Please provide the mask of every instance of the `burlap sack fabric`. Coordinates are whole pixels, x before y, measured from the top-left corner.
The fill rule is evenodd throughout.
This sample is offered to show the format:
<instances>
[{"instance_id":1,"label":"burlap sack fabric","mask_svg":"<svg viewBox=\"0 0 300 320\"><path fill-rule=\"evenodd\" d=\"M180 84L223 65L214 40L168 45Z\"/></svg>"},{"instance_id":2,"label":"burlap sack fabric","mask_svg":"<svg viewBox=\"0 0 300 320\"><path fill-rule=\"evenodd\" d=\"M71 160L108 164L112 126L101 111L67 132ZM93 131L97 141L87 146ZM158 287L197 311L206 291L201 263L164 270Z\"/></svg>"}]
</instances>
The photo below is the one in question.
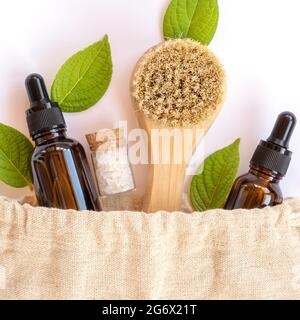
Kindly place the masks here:
<instances>
[{"instance_id":1,"label":"burlap sack fabric","mask_svg":"<svg viewBox=\"0 0 300 320\"><path fill-rule=\"evenodd\" d=\"M240 210L232 211L214 210L203 213L184 214L160 212L148 215L143 213L121 212L110 212L104 213L65 211L55 209L35 208L1 197L0 202L0 299L295 299L300 298L300 200L290 199L280 206L258 210Z\"/></svg>"}]
</instances>

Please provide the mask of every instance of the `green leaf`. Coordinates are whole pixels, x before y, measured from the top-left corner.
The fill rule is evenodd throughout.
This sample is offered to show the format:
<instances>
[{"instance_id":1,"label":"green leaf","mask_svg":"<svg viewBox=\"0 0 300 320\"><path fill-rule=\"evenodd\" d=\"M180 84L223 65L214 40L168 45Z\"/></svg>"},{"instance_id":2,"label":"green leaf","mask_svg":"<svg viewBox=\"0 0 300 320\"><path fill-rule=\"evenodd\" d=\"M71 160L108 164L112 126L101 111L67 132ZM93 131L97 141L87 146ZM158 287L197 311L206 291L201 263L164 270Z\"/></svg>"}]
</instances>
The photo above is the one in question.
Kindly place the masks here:
<instances>
[{"instance_id":1,"label":"green leaf","mask_svg":"<svg viewBox=\"0 0 300 320\"><path fill-rule=\"evenodd\" d=\"M237 139L234 143L212 154L205 160L202 172L194 176L191 183L190 194L191 202L194 210L199 211L204 211L210 209L219 208L223 207L224 204L230 191L237 173L240 159L239 154L239 149L240 139Z\"/></svg>"},{"instance_id":2,"label":"green leaf","mask_svg":"<svg viewBox=\"0 0 300 320\"><path fill-rule=\"evenodd\" d=\"M164 36L166 39L173 38L190 38L200 42L205 45L208 45L211 41L216 31L218 23L219 14L218 1L216 0L172 0L165 15L163 27L164 31Z\"/></svg>"},{"instance_id":3,"label":"green leaf","mask_svg":"<svg viewBox=\"0 0 300 320\"><path fill-rule=\"evenodd\" d=\"M0 180L9 185L14 187L19 188L27 186L32 186L31 158L33 151L33 147L30 141L21 133L15 129L4 124L0 123Z\"/></svg>"},{"instance_id":4,"label":"green leaf","mask_svg":"<svg viewBox=\"0 0 300 320\"><path fill-rule=\"evenodd\" d=\"M79 112L87 109L97 103L105 93L110 83L112 76L112 62L110 46L107 35L104 35L103 39L80 51L69 58L61 67L56 76L51 89L51 94L52 100L56 101L64 112Z\"/></svg>"}]
</instances>

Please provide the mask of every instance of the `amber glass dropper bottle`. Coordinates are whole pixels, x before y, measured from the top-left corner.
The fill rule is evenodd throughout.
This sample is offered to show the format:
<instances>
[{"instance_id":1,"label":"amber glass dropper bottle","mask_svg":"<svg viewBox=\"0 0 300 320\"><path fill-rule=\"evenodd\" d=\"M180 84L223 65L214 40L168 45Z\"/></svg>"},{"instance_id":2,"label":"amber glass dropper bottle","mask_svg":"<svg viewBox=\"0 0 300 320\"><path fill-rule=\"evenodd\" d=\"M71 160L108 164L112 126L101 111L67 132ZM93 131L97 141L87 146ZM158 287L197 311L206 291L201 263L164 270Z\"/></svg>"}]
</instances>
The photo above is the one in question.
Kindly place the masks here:
<instances>
[{"instance_id":1,"label":"amber glass dropper bottle","mask_svg":"<svg viewBox=\"0 0 300 320\"><path fill-rule=\"evenodd\" d=\"M250 169L248 173L237 178L233 186L230 194L225 205L225 209L234 209L243 208L247 209L258 208L262 208L268 206L274 206L283 202L283 198L279 182L285 175L288 169L291 159L292 152L288 150L290 139L296 124L296 116L290 112L283 112L278 117L270 137L266 141L261 140L250 162Z\"/></svg>"},{"instance_id":2,"label":"amber glass dropper bottle","mask_svg":"<svg viewBox=\"0 0 300 320\"><path fill-rule=\"evenodd\" d=\"M76 140L71 139L66 136L66 124L62 113L58 105L50 100L45 85L43 78L37 74L30 74L26 80L26 87L30 103L30 107L26 113L28 126L31 136L35 143L35 149L32 158L32 166L34 185L38 202L40 206L60 208L65 209L88 210L100 210L96 189L92 177L84 149Z\"/></svg>"}]
</instances>

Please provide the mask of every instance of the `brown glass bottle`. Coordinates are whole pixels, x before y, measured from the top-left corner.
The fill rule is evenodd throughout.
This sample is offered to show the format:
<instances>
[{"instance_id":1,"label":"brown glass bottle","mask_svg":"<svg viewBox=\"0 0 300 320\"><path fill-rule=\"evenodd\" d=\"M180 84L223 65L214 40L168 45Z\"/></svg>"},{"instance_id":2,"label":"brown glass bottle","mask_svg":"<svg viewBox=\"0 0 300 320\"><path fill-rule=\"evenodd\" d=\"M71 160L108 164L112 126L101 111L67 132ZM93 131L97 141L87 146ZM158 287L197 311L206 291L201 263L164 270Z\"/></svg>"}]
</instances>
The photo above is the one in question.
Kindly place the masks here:
<instances>
[{"instance_id":1,"label":"brown glass bottle","mask_svg":"<svg viewBox=\"0 0 300 320\"><path fill-rule=\"evenodd\" d=\"M27 77L26 82L27 90L31 104L30 108L27 112L27 122L32 138L35 142L35 149L32 158L32 166L34 185L38 202L40 206L60 208L65 209L88 210L100 210L97 193L90 170L85 152L80 143L66 136L66 125L61 111L58 105L50 101L45 86L43 79L39 74L33 74Z\"/></svg>"},{"instance_id":2,"label":"brown glass bottle","mask_svg":"<svg viewBox=\"0 0 300 320\"><path fill-rule=\"evenodd\" d=\"M288 149L288 145L293 131L296 124L296 118L291 112L283 112L278 117L270 137L266 141L262 140L258 146L250 162L250 169L248 173L243 175L236 179L225 205L224 209L234 209L243 208L247 209L258 208L263 208L267 206L274 206L282 203L283 199L282 192L279 183L286 173L290 162L292 153Z\"/></svg>"},{"instance_id":3,"label":"brown glass bottle","mask_svg":"<svg viewBox=\"0 0 300 320\"><path fill-rule=\"evenodd\" d=\"M268 206L273 206L282 203L283 199L281 189L279 183L282 177L275 172L262 168L256 168L255 166L251 166L249 172L237 178L234 184L225 206L226 209L232 209L243 208L247 209L256 208L262 208Z\"/></svg>"}]
</instances>

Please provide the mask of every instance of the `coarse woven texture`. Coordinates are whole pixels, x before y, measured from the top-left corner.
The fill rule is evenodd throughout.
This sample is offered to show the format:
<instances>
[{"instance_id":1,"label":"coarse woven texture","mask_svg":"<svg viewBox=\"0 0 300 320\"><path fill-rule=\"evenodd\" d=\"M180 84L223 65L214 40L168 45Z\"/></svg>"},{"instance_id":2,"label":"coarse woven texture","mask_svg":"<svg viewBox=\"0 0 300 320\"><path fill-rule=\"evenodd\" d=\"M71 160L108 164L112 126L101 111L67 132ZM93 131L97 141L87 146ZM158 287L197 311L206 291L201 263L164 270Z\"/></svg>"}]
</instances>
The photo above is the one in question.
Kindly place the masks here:
<instances>
[{"instance_id":1,"label":"coarse woven texture","mask_svg":"<svg viewBox=\"0 0 300 320\"><path fill-rule=\"evenodd\" d=\"M286 200L283 205L261 210L242 210L232 211L216 210L192 214L160 212L153 214L126 212L86 212L64 211L56 209L35 208L4 198L0 198L0 299L296 299L300 298L300 200L294 199Z\"/></svg>"},{"instance_id":2,"label":"coarse woven texture","mask_svg":"<svg viewBox=\"0 0 300 320\"><path fill-rule=\"evenodd\" d=\"M148 50L138 62L133 74L131 90L132 95L136 102L138 109L143 111L145 117L172 127L189 126L195 125L208 118L212 112L220 108L224 100L226 85L225 73L221 64L211 51L205 46L196 41L188 39L183 40L177 39L166 41Z\"/></svg>"}]
</instances>

